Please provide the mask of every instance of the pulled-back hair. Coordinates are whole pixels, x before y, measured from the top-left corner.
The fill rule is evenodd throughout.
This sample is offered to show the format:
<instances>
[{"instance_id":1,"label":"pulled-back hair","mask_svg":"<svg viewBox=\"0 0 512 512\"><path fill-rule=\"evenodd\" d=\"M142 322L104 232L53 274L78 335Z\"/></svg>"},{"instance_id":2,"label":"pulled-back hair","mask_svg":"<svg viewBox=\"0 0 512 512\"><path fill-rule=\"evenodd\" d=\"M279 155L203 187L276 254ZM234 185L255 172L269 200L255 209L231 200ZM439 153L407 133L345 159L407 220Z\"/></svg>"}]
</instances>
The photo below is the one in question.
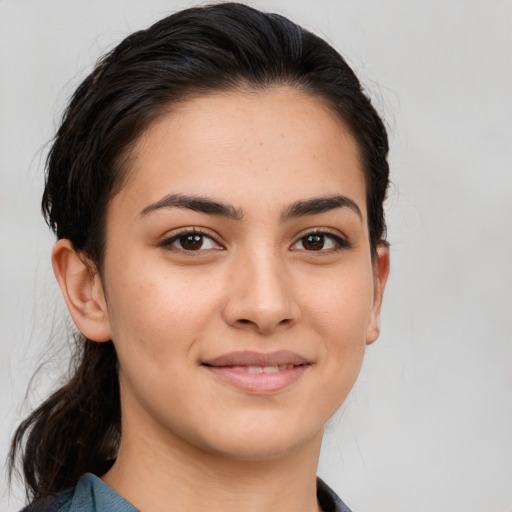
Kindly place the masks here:
<instances>
[{"instance_id":1,"label":"pulled-back hair","mask_svg":"<svg viewBox=\"0 0 512 512\"><path fill-rule=\"evenodd\" d=\"M105 244L104 233L106 208L109 201L122 187L127 176L132 147L148 127L177 104L190 98L221 91L243 89L261 90L286 85L302 90L323 101L342 121L357 142L366 183L368 226L372 255L384 240L385 228L383 205L388 184L387 135L383 123L365 94L355 74L340 55L326 42L280 15L265 13L234 2L183 10L129 36L99 61L96 67L77 89L69 103L47 159L47 178L41 206L46 220L59 239L69 239L75 250L91 260L101 275ZM100 475L107 471L117 454L121 433L121 416L116 354L112 342L96 343L78 334L75 363L70 380L43 403L20 425L14 436L10 456L11 469L20 454L29 499L37 500L74 485L83 473L92 472Z\"/></svg>"}]
</instances>

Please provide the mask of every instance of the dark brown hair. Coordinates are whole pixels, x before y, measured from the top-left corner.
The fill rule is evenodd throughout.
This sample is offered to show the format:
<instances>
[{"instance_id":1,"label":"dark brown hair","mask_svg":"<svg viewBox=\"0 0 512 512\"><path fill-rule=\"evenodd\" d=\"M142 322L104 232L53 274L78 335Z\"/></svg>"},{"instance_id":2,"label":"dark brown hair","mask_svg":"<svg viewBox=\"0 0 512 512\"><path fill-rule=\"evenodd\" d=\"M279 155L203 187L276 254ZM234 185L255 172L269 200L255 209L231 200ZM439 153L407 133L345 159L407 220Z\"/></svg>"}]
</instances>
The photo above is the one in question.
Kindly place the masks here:
<instances>
[{"instance_id":1,"label":"dark brown hair","mask_svg":"<svg viewBox=\"0 0 512 512\"><path fill-rule=\"evenodd\" d=\"M282 85L295 87L323 100L343 120L358 144L365 176L370 244L374 255L378 245L384 242L385 227L383 205L388 185L388 142L385 128L354 73L339 53L323 40L279 15L266 13L237 3L225 3L181 11L129 36L101 60L74 93L55 138L47 160L47 177L42 206L45 218L58 237L69 239L75 249L87 256L101 273L104 248L105 211L109 200L123 186L130 149L148 126L175 104L190 97L217 91L243 88L262 89ZM112 342L96 343L77 334L76 363L69 381L46 400L16 430L10 453L10 470L20 455L29 499L37 500L74 485L85 471L102 475L115 460L121 434L121 417L116 355Z\"/></svg>"}]
</instances>

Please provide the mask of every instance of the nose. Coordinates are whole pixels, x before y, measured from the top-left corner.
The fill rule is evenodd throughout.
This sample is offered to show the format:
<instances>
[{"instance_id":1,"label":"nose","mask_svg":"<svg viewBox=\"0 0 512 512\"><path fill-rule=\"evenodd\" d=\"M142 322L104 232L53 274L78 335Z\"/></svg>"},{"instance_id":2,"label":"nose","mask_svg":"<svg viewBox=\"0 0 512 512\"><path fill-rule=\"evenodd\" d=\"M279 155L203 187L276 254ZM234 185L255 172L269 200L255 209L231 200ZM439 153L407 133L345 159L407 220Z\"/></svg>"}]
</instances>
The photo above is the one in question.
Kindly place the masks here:
<instances>
[{"instance_id":1,"label":"nose","mask_svg":"<svg viewBox=\"0 0 512 512\"><path fill-rule=\"evenodd\" d=\"M230 325L238 329L254 331L263 334L268 334L289 328L297 322L300 312L293 289L293 284L285 263L271 248L261 251L254 251L250 254L241 255L230 269L229 284L227 291L227 298L223 306L222 314L225 321Z\"/></svg>"}]
</instances>

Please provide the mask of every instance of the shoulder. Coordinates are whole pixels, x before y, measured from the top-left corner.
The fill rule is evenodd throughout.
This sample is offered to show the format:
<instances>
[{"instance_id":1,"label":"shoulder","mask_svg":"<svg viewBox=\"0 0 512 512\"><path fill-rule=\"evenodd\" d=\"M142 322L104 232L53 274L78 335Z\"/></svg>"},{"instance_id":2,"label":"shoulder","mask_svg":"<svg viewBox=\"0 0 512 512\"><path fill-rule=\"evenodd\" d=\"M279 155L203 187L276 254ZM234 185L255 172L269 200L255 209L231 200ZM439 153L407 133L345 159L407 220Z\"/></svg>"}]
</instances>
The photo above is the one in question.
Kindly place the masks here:
<instances>
[{"instance_id":1,"label":"shoulder","mask_svg":"<svg viewBox=\"0 0 512 512\"><path fill-rule=\"evenodd\" d=\"M138 512L138 510L93 474L85 473L75 487L68 489L57 494L38 501L24 508L21 512L99 512L105 510L115 510L119 512ZM325 512L351 512L350 510L331 488L319 478L317 478L317 496L320 507Z\"/></svg>"},{"instance_id":2,"label":"shoulder","mask_svg":"<svg viewBox=\"0 0 512 512\"><path fill-rule=\"evenodd\" d=\"M347 506L335 492L322 480L317 477L317 496L318 502L322 511L327 512L352 512Z\"/></svg>"},{"instance_id":3,"label":"shoulder","mask_svg":"<svg viewBox=\"0 0 512 512\"><path fill-rule=\"evenodd\" d=\"M24 508L21 512L101 512L107 510L116 510L116 512L138 512L136 508L128 502L107 485L98 477L90 473L86 473L80 479L75 487L68 489L57 494L38 501Z\"/></svg>"}]
</instances>

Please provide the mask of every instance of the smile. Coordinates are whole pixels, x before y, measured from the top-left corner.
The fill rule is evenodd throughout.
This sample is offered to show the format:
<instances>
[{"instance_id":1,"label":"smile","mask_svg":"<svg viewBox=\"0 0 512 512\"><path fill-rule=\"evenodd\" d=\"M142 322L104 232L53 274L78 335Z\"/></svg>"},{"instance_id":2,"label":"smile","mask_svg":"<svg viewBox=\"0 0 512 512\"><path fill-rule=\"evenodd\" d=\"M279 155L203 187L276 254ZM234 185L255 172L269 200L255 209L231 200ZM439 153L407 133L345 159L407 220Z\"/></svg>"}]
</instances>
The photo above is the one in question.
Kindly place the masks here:
<instances>
[{"instance_id":1,"label":"smile","mask_svg":"<svg viewBox=\"0 0 512 512\"><path fill-rule=\"evenodd\" d=\"M300 379L311 364L305 357L290 352L283 351L267 354L252 352L234 352L203 362L202 366L223 383L242 391L259 394L274 393L283 390Z\"/></svg>"},{"instance_id":2,"label":"smile","mask_svg":"<svg viewBox=\"0 0 512 512\"><path fill-rule=\"evenodd\" d=\"M288 365L270 366L238 366L232 367L233 370L245 372L253 374L265 373L270 374L275 373L286 370L293 369L294 365L292 364L286 364Z\"/></svg>"}]
</instances>

